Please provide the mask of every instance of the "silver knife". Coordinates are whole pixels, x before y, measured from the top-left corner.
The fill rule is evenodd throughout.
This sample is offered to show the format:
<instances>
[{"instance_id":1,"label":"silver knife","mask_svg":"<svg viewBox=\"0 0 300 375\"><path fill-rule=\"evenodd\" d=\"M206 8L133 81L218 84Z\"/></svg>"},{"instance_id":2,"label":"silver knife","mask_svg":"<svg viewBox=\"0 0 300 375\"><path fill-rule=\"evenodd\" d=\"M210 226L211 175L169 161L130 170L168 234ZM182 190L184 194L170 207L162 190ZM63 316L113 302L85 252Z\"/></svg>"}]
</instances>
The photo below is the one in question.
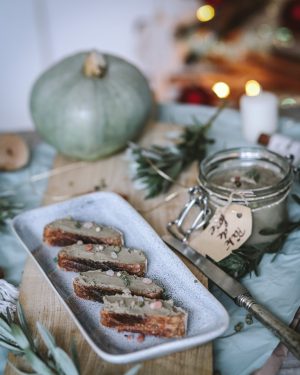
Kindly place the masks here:
<instances>
[{"instance_id":1,"label":"silver knife","mask_svg":"<svg viewBox=\"0 0 300 375\"><path fill-rule=\"evenodd\" d=\"M296 358L300 359L300 334L289 327L256 301L251 295L249 291L240 283L236 280L228 275L210 260L179 240L170 235L164 235L163 239L165 243L178 252L190 261L208 278L229 296L237 305L245 308L257 319L274 333L289 350L293 353Z\"/></svg>"}]
</instances>

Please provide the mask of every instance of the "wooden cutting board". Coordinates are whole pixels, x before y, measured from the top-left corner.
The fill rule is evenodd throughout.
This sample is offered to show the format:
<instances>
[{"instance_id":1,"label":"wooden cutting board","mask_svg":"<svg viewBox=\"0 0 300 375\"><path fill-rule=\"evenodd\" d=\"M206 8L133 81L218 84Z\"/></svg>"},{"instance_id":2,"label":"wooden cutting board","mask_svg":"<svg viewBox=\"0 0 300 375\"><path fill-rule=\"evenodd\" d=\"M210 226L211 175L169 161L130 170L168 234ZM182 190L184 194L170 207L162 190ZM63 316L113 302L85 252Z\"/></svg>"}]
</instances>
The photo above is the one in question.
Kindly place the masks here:
<instances>
[{"instance_id":1,"label":"wooden cutting board","mask_svg":"<svg viewBox=\"0 0 300 375\"><path fill-rule=\"evenodd\" d=\"M167 203L164 200L164 196L149 200L144 200L143 192L135 190L129 175L128 162L125 151L107 159L95 162L77 162L61 156L57 156L54 163L53 169L44 198L45 205L90 192L97 186L107 191L113 191L122 195L138 210L160 235L164 235L167 222L176 216L187 198L186 190L178 186L173 187L171 191L180 193L176 198ZM96 355L88 345L62 305L58 298L32 260L28 259L25 268L20 289L20 299L32 331L36 333L35 322L39 321L51 331L56 339L58 344L68 352L72 340L75 339L80 358L82 374L88 375L99 374L122 374L133 365L115 365L105 362ZM189 350L160 358L144 362L139 374L144 375L171 375L212 375L212 343L208 344ZM160 123L149 125L141 139L141 143L145 145L155 143L165 144L169 141L166 136L172 131L181 131L178 126ZM191 169L182 175L180 182L188 187L196 183L197 170L195 164ZM186 263L198 279L207 287L207 279L193 266ZM15 372L8 366L4 374L11 375ZM15 363L14 357L10 355L10 360Z\"/></svg>"}]
</instances>

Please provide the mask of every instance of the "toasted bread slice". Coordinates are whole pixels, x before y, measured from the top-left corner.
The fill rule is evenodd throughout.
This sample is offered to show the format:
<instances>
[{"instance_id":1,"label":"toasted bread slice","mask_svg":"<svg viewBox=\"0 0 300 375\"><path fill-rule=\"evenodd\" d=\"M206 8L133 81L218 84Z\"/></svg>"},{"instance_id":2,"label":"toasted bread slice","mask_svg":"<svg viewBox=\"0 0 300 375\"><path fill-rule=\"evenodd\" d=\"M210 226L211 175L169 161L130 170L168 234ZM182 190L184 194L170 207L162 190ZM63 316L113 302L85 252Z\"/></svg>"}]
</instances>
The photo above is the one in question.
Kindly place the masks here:
<instances>
[{"instance_id":1,"label":"toasted bread slice","mask_svg":"<svg viewBox=\"0 0 300 375\"><path fill-rule=\"evenodd\" d=\"M92 271L84 272L74 279L73 284L75 294L79 297L86 299L102 302L103 296L126 293L141 296L145 296L149 298L160 298L164 290L150 279L138 277L134 275L130 275L125 272L115 272L111 270L107 271Z\"/></svg>"},{"instance_id":2,"label":"toasted bread slice","mask_svg":"<svg viewBox=\"0 0 300 375\"><path fill-rule=\"evenodd\" d=\"M147 270L147 259L145 255L141 250L119 246L87 244L74 244L61 249L58 254L58 266L62 269L68 271L82 272L92 270L106 270L111 269L115 271L126 271L130 274L135 274L143 277Z\"/></svg>"},{"instance_id":3,"label":"toasted bread slice","mask_svg":"<svg viewBox=\"0 0 300 375\"><path fill-rule=\"evenodd\" d=\"M78 241L82 241L84 243L105 244L119 246L123 245L123 236L121 232L114 228L102 225L92 222L82 222L67 218L62 218L54 221L46 225L44 229L43 238L46 243L53 246L65 246L74 244Z\"/></svg>"},{"instance_id":4,"label":"toasted bread slice","mask_svg":"<svg viewBox=\"0 0 300 375\"><path fill-rule=\"evenodd\" d=\"M103 297L104 302L104 306L100 314L101 318L101 322L104 326L117 329L119 331L126 331L169 338L180 337L186 335L187 319L188 315L182 308L174 306L173 300L154 300L143 297L129 296L123 296L118 295L114 296L107 296Z\"/></svg>"}]
</instances>

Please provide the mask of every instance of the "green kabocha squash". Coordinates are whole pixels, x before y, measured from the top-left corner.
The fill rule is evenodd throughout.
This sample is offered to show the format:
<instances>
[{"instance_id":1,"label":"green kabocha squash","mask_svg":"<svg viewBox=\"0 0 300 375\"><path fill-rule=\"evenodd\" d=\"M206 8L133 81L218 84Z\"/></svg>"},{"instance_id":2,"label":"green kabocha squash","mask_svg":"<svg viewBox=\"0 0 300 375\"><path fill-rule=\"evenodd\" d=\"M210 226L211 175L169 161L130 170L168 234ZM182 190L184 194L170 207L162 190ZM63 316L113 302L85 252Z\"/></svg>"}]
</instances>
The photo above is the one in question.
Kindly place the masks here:
<instances>
[{"instance_id":1,"label":"green kabocha squash","mask_svg":"<svg viewBox=\"0 0 300 375\"><path fill-rule=\"evenodd\" d=\"M64 59L52 67L39 77L32 88L30 104L31 115L36 128L44 140L52 145L62 154L84 160L92 160L109 155L125 147L128 141L136 137L146 123L152 109L152 95L147 81L140 71L133 65L118 57L94 51L90 53L79 53Z\"/></svg>"}]
</instances>

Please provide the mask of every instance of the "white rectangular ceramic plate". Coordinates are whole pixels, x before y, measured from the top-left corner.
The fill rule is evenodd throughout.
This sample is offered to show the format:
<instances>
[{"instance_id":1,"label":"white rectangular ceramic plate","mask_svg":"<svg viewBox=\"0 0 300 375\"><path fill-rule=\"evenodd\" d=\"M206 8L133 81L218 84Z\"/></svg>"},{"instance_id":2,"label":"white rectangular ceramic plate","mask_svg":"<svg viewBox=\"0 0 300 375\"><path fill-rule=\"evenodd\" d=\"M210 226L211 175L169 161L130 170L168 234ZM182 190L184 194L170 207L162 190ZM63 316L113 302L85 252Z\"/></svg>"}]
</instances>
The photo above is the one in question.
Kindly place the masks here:
<instances>
[{"instance_id":1,"label":"white rectangular ceramic plate","mask_svg":"<svg viewBox=\"0 0 300 375\"><path fill-rule=\"evenodd\" d=\"M220 335L228 326L228 315L225 309L203 285L197 281L191 272L181 261L164 243L146 221L126 201L116 194L107 192L100 192L83 196L60 203L28 211L17 216L12 223L12 227L25 248L34 259L50 284L58 295L85 338L98 355L109 362L118 363L126 363L145 360L194 347L209 341ZM76 274L59 270L55 261L59 248L45 245L42 240L43 229L45 225L54 220L72 215L74 219L86 221L93 221L118 228L124 233L125 244L130 247L140 248L146 253L148 260L148 270L147 275L165 288L167 294L171 296L177 305L185 309L189 313L187 333L186 337L178 339L165 339L147 336L141 344L135 339L129 341L124 335L101 325L99 315L102 305L101 303L84 300L77 297L73 292L72 281Z\"/></svg>"}]
</instances>

